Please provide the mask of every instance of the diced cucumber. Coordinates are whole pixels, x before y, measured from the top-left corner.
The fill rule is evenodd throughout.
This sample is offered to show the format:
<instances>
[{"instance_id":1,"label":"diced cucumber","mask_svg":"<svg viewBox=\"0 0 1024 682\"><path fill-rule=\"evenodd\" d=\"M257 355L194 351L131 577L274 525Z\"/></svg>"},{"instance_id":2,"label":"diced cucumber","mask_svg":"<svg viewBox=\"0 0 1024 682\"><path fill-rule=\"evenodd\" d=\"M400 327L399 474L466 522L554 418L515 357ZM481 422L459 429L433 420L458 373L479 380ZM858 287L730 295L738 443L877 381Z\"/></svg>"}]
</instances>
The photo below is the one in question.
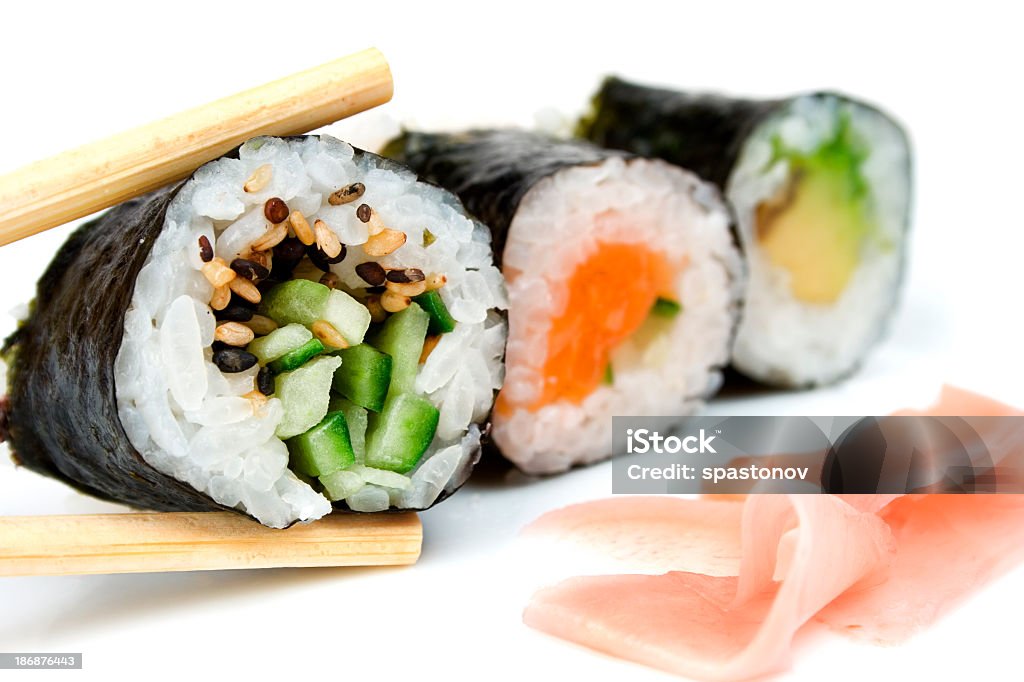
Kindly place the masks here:
<instances>
[{"instance_id":1,"label":"diced cucumber","mask_svg":"<svg viewBox=\"0 0 1024 682\"><path fill-rule=\"evenodd\" d=\"M414 301L424 309L430 317L429 328L429 334L433 335L447 333L454 330L456 322L449 312L438 290L432 290L415 297Z\"/></svg>"},{"instance_id":2,"label":"diced cucumber","mask_svg":"<svg viewBox=\"0 0 1024 682\"><path fill-rule=\"evenodd\" d=\"M290 455L290 467L293 471L311 476L322 476L351 466L356 462L345 417L342 412L329 412L318 424L309 430L288 440L287 445Z\"/></svg>"},{"instance_id":3,"label":"diced cucumber","mask_svg":"<svg viewBox=\"0 0 1024 682\"><path fill-rule=\"evenodd\" d=\"M288 372L296 369L307 363L309 360L325 351L325 347L322 342L317 339L313 338L298 348L287 353L283 356L268 365L274 373Z\"/></svg>"},{"instance_id":4,"label":"diced cucumber","mask_svg":"<svg viewBox=\"0 0 1024 682\"><path fill-rule=\"evenodd\" d=\"M438 425L439 410L425 399L406 392L389 396L381 413L371 416L367 438L365 462L367 466L405 474L414 468L432 441Z\"/></svg>"},{"instance_id":5,"label":"diced cucumber","mask_svg":"<svg viewBox=\"0 0 1024 682\"><path fill-rule=\"evenodd\" d=\"M350 438L357 463L362 464L365 458L365 443L368 420L368 413L366 409L355 404L345 398L337 397L332 397L329 406L329 412L339 411L344 413L349 430Z\"/></svg>"},{"instance_id":6,"label":"diced cucumber","mask_svg":"<svg viewBox=\"0 0 1024 682\"><path fill-rule=\"evenodd\" d=\"M314 322L321 319L332 290L328 287L312 281L301 279L293 279L273 287L264 295L258 311L281 325L296 323L309 327Z\"/></svg>"},{"instance_id":7,"label":"diced cucumber","mask_svg":"<svg viewBox=\"0 0 1024 682\"><path fill-rule=\"evenodd\" d=\"M276 435L282 439L287 439L305 432L320 422L327 413L330 397L330 388L334 373L341 364L341 358L322 356L312 360L293 371L281 374L276 379L275 397L281 400L284 410L284 415L276 431Z\"/></svg>"},{"instance_id":8,"label":"diced cucumber","mask_svg":"<svg viewBox=\"0 0 1024 682\"><path fill-rule=\"evenodd\" d=\"M658 297L652 306L651 310L651 314L661 317L670 318L674 317L682 311L682 305L677 301L670 299Z\"/></svg>"},{"instance_id":9,"label":"diced cucumber","mask_svg":"<svg viewBox=\"0 0 1024 682\"><path fill-rule=\"evenodd\" d=\"M365 306L348 294L335 288L330 294L322 313L322 319L332 324L342 335L350 345L354 346L363 342L365 334L371 323L371 316L369 310Z\"/></svg>"},{"instance_id":10,"label":"diced cucumber","mask_svg":"<svg viewBox=\"0 0 1024 682\"><path fill-rule=\"evenodd\" d=\"M349 471L342 470L330 473L320 477L320 482L323 486L328 498L332 501L338 501L348 497L357 492L365 485L364 480L358 475Z\"/></svg>"},{"instance_id":11,"label":"diced cucumber","mask_svg":"<svg viewBox=\"0 0 1024 682\"><path fill-rule=\"evenodd\" d=\"M359 476L364 482L388 488L404 490L411 486L411 479L405 475L386 470L363 466L358 465L350 466L348 470Z\"/></svg>"},{"instance_id":12,"label":"diced cucumber","mask_svg":"<svg viewBox=\"0 0 1024 682\"><path fill-rule=\"evenodd\" d=\"M342 359L342 364L335 374L333 385L334 390L354 403L378 413L382 409L390 384L393 362L391 357L367 344L362 344L336 352L336 355Z\"/></svg>"},{"instance_id":13,"label":"diced cucumber","mask_svg":"<svg viewBox=\"0 0 1024 682\"><path fill-rule=\"evenodd\" d=\"M261 364L266 364L278 359L290 352L301 347L313 338L311 331L300 324L289 324L273 331L266 336L254 340L247 346L247 350L258 358Z\"/></svg>"},{"instance_id":14,"label":"diced cucumber","mask_svg":"<svg viewBox=\"0 0 1024 682\"><path fill-rule=\"evenodd\" d=\"M389 317L371 341L371 345L392 358L391 380L388 395L392 396L413 391L420 358L429 324L429 315L415 303Z\"/></svg>"}]
</instances>

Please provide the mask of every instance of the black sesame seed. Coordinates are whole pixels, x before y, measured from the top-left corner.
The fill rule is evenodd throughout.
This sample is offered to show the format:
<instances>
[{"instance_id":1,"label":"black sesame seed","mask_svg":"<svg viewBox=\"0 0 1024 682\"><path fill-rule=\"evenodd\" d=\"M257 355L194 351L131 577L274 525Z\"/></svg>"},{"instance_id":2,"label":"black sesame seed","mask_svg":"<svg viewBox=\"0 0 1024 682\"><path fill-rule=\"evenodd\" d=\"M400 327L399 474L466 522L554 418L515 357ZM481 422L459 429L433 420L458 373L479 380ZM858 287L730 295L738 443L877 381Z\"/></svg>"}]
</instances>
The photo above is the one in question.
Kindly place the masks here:
<instances>
[{"instance_id":1,"label":"black sesame seed","mask_svg":"<svg viewBox=\"0 0 1024 682\"><path fill-rule=\"evenodd\" d=\"M204 262L211 262L214 256L214 251L210 242L206 235L201 235L198 240L201 260Z\"/></svg>"},{"instance_id":2,"label":"black sesame seed","mask_svg":"<svg viewBox=\"0 0 1024 682\"><path fill-rule=\"evenodd\" d=\"M256 382L257 389L263 394L268 396L273 394L275 390L275 378L273 373L269 367L262 367L257 375Z\"/></svg>"},{"instance_id":3,"label":"black sesame seed","mask_svg":"<svg viewBox=\"0 0 1024 682\"><path fill-rule=\"evenodd\" d=\"M306 247L298 238L292 237L284 240L277 245L273 249L275 260L279 258L286 260L298 262L305 254Z\"/></svg>"},{"instance_id":4,"label":"black sesame seed","mask_svg":"<svg viewBox=\"0 0 1024 682\"><path fill-rule=\"evenodd\" d=\"M216 317L218 321L227 320L225 321L246 322L251 320L254 314L253 308L233 302L222 310L216 311Z\"/></svg>"},{"instance_id":5,"label":"black sesame seed","mask_svg":"<svg viewBox=\"0 0 1024 682\"><path fill-rule=\"evenodd\" d=\"M236 373L244 371L256 365L258 361L257 357L253 354L239 348L228 347L214 352L212 360L217 367L224 373Z\"/></svg>"},{"instance_id":6,"label":"black sesame seed","mask_svg":"<svg viewBox=\"0 0 1024 682\"><path fill-rule=\"evenodd\" d=\"M341 245L341 250L337 256L333 258L328 257L315 243L307 248L307 254L314 265L324 272L330 271L330 265L341 262L347 254L347 250L345 245Z\"/></svg>"},{"instance_id":7,"label":"black sesame seed","mask_svg":"<svg viewBox=\"0 0 1024 682\"><path fill-rule=\"evenodd\" d=\"M230 267L240 276L251 281L259 281L270 277L270 271L262 265L251 260L241 258L237 258L231 263Z\"/></svg>"},{"instance_id":8,"label":"black sesame seed","mask_svg":"<svg viewBox=\"0 0 1024 682\"><path fill-rule=\"evenodd\" d=\"M273 252L274 256L271 277L278 281L285 281L291 278L292 272L305 255L306 247L298 238L287 238L274 247Z\"/></svg>"},{"instance_id":9,"label":"black sesame seed","mask_svg":"<svg viewBox=\"0 0 1024 682\"><path fill-rule=\"evenodd\" d=\"M380 286L384 284L387 279L387 274L383 267L378 263L371 261L358 264L355 269L356 274L366 282L372 286Z\"/></svg>"},{"instance_id":10,"label":"black sesame seed","mask_svg":"<svg viewBox=\"0 0 1024 682\"><path fill-rule=\"evenodd\" d=\"M405 269L399 269L389 270L386 275L387 281L401 284L421 282L425 280L425 276L422 270L415 268L407 268Z\"/></svg>"},{"instance_id":11,"label":"black sesame seed","mask_svg":"<svg viewBox=\"0 0 1024 682\"><path fill-rule=\"evenodd\" d=\"M247 308L255 312L259 305L250 301L233 292L228 306L239 306Z\"/></svg>"}]
</instances>

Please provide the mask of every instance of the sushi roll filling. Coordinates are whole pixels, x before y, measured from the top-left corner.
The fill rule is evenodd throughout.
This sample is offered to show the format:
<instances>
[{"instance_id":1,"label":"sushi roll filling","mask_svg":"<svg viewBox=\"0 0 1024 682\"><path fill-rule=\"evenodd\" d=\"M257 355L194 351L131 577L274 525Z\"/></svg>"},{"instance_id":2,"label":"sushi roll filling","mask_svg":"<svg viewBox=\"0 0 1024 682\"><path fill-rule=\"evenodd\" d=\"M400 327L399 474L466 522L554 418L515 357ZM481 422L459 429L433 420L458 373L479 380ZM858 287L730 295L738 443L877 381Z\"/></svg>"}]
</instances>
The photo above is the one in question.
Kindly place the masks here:
<instances>
[{"instance_id":1,"label":"sushi roll filling","mask_svg":"<svg viewBox=\"0 0 1024 682\"><path fill-rule=\"evenodd\" d=\"M272 197L263 204L270 233L287 224L287 236L276 244L262 236L229 263L216 257L206 234L197 240L204 275L214 289L210 303L218 322L215 330L212 361L223 374L237 374L259 366L254 390L246 395L255 411L264 410L269 396L276 395L283 405L283 418L276 432L289 449L289 467L300 478L335 502L360 490L351 477L342 478L348 484L338 486L338 472L358 472L364 482L385 475L377 469L396 473L386 478L392 488L407 489L411 482L404 475L417 465L436 433L439 409L417 396L412 406L389 416L412 423L388 445L394 453L364 453L363 442L383 427L379 416L392 389L392 359L402 352L418 363L425 360L426 331L433 325L439 334L454 331L455 324L437 291L447 281L443 273L431 273L429 303L422 312L414 299L428 294L427 276L420 268L384 265L369 259L354 267L361 280L383 291L346 287L329 266L345 261L349 249L323 220L317 219L311 227L300 211L291 211L280 197ZM368 242L353 248L353 257L374 251L373 236L390 232L401 236L391 238L395 246L378 255L393 254L405 241L405 234L387 227L366 203L352 207L357 219L370 225ZM329 194L328 204L342 207L359 199L367 190L363 183L351 183ZM273 165L259 166L245 186L247 191L259 191L272 177ZM388 338L385 330L394 325L403 310L407 316L419 316L421 324L404 324ZM410 384L397 387L393 395L416 394ZM283 263L271 273L275 251L284 254ZM376 321L367 304L381 301ZM317 283L301 276L322 271ZM355 441L353 446L352 428L362 428ZM342 362L342 351L353 348L361 352L346 354ZM379 341L364 338L369 330ZM226 286L232 294L217 295ZM353 417L353 411L360 411L367 416ZM261 324L247 325L257 316Z\"/></svg>"},{"instance_id":2,"label":"sushi roll filling","mask_svg":"<svg viewBox=\"0 0 1024 682\"><path fill-rule=\"evenodd\" d=\"M542 391L530 408L534 411L561 400L580 405L599 385L614 385L614 353L624 341L635 334L648 317L659 299L673 301L676 295L673 290L674 273L679 268L673 268L664 254L633 244L600 242L590 256L577 266L569 278L563 282L568 297L564 312L553 318L547 339L548 353L542 371L544 382Z\"/></svg>"},{"instance_id":3,"label":"sushi roll filling","mask_svg":"<svg viewBox=\"0 0 1024 682\"><path fill-rule=\"evenodd\" d=\"M242 145L238 159L222 159L203 167L170 203L162 232L137 280L115 369L120 417L130 441L147 462L206 493L222 505L239 508L274 527L319 518L336 502L356 511L427 507L463 482L480 439L479 423L486 417L501 381L505 323L496 310L504 305L504 291L483 226L468 219L454 200L401 168L330 138L291 140L259 138ZM176 280L163 287L150 272L169 273ZM162 362L146 366L155 353Z\"/></svg>"},{"instance_id":4,"label":"sushi roll filling","mask_svg":"<svg viewBox=\"0 0 1024 682\"><path fill-rule=\"evenodd\" d=\"M779 134L772 138L773 154L764 172L777 164L786 166L785 180L775 194L761 201L755 209L754 227L758 245L771 264L787 272L791 292L796 299L813 304L831 304L839 299L860 263L865 241L878 233L869 186L861 168L869 153L865 144L855 138L847 115L841 115L834 136L809 153L787 147Z\"/></svg>"}]
</instances>

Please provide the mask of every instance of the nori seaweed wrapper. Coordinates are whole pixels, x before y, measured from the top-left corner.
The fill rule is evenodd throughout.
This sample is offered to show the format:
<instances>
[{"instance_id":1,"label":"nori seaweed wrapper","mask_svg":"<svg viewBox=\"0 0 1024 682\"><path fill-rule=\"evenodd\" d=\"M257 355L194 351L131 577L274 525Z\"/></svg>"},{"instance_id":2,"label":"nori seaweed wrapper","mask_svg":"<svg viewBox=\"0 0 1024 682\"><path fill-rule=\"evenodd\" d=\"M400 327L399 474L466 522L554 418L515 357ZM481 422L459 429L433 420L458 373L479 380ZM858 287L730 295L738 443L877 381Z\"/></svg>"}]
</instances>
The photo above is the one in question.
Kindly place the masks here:
<instances>
[{"instance_id":1,"label":"nori seaweed wrapper","mask_svg":"<svg viewBox=\"0 0 1024 682\"><path fill-rule=\"evenodd\" d=\"M0 354L8 366L7 395L0 395L0 443L7 441L15 464L64 482L85 493L101 499L157 511L237 511L221 505L187 483L162 473L148 464L131 444L119 418L113 366L124 334L124 319L134 292L136 280L162 230L168 206L183 185L183 181L123 203L78 228L61 247L39 281L29 316L3 343ZM453 491L443 490L433 504L441 502L463 485L482 454L479 447L453 482ZM399 170L402 166L389 159L379 158L379 167ZM350 511L345 503L335 503L335 509ZM485 439L489 426L485 421L480 427ZM354 147L356 154L372 154ZM236 149L224 156L238 157Z\"/></svg>"},{"instance_id":2,"label":"nori seaweed wrapper","mask_svg":"<svg viewBox=\"0 0 1024 682\"><path fill-rule=\"evenodd\" d=\"M786 104L788 100L769 100L763 101L731 98L709 94L695 94L634 84L613 77L605 79L593 99L591 112L580 120L576 131L579 136L601 146L661 159L688 169L723 189L747 137L768 116Z\"/></svg>"},{"instance_id":3,"label":"nori seaweed wrapper","mask_svg":"<svg viewBox=\"0 0 1024 682\"><path fill-rule=\"evenodd\" d=\"M162 229L166 210L181 185L174 185L123 203L77 229L61 248L39 281L31 315L4 343L3 354L9 366L7 430L15 462L44 475L51 476L95 497L161 511L203 511L224 509L201 492L151 467L131 445L118 416L113 366L124 332L124 315L129 307L138 275Z\"/></svg>"},{"instance_id":4,"label":"nori seaweed wrapper","mask_svg":"<svg viewBox=\"0 0 1024 682\"><path fill-rule=\"evenodd\" d=\"M530 131L510 129L474 130L455 134L407 132L388 143L381 153L409 167L424 180L435 183L457 195L471 214L490 228L496 262L500 265L509 227L523 197L540 181L566 168L598 164L610 158L634 158L634 154L601 148L583 141L565 140Z\"/></svg>"},{"instance_id":5,"label":"nori seaweed wrapper","mask_svg":"<svg viewBox=\"0 0 1024 682\"><path fill-rule=\"evenodd\" d=\"M592 143L666 161L693 171L716 186L724 194L743 146L758 126L793 102L796 98L761 100L733 98L712 94L692 93L631 83L615 77L607 77L593 98L591 110L577 123L576 134ZM901 126L875 107L835 92L823 91L805 95L816 98L832 98L878 114L889 120L906 137ZM756 372L752 377L764 383L787 387L807 387L820 383L795 381L786 373L768 376ZM906 214L901 218L904 230L909 229L909 200ZM843 376L857 370L859 361L847 369ZM907 168L901 170L908 178L911 173L909 155ZM884 334L884 323L877 331L876 340ZM744 240L737 234L737 241L743 248Z\"/></svg>"}]
</instances>

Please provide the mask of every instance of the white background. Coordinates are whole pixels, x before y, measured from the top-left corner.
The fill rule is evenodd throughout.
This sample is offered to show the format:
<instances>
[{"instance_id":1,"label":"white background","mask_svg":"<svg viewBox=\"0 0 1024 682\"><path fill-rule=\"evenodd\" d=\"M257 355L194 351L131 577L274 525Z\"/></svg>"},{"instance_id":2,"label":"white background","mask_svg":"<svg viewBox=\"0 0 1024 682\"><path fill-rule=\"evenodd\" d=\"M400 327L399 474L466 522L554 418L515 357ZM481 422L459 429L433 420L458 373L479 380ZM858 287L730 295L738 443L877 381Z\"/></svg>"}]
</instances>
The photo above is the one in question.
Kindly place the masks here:
<instances>
[{"instance_id":1,"label":"white background","mask_svg":"<svg viewBox=\"0 0 1024 682\"><path fill-rule=\"evenodd\" d=\"M1022 120L1020 21L1000 4L979 2L949 8L913 3L591 3L562 7L555 3L473 4L366 2L217 3L209 1L130 5L27 3L2 9L0 51L0 121L4 132L0 171L375 44L387 53L395 75L396 99L378 111L331 128L354 143L373 144L395 122L451 126L472 123L533 123L538 110L577 114L604 72L682 87L769 96L824 87L845 90L881 104L909 128L916 150L916 195L912 253L903 303L889 337L855 378L829 389L797 393L736 391L711 403L710 411L737 414L879 414L905 405L924 405L945 380L1024 406L1020 321L1024 244L1021 198ZM318 569L194 574L0 579L0 651L82 651L89 679L117 679L146 675L233 675L246 668L293 679L306 674L335 679L513 679L517 678L670 679L656 672L601 656L523 627L519 615L533 586L559 572L559 566L539 565L513 540L519 528L547 509L611 493L607 464L538 483L496 473L478 479L447 503L423 515L426 537L423 558L414 568L375 570ZM798 652L793 679L855 679L923 674L1010 679L1020 662L1016 604L1024 603L1024 573L1017 570L907 646L879 650L828 637ZM10 465L5 455L0 460L0 515L117 510ZM32 297L34 281L70 230L68 226L0 249L0 313ZM0 330L5 336L14 323L4 317Z\"/></svg>"}]
</instances>

